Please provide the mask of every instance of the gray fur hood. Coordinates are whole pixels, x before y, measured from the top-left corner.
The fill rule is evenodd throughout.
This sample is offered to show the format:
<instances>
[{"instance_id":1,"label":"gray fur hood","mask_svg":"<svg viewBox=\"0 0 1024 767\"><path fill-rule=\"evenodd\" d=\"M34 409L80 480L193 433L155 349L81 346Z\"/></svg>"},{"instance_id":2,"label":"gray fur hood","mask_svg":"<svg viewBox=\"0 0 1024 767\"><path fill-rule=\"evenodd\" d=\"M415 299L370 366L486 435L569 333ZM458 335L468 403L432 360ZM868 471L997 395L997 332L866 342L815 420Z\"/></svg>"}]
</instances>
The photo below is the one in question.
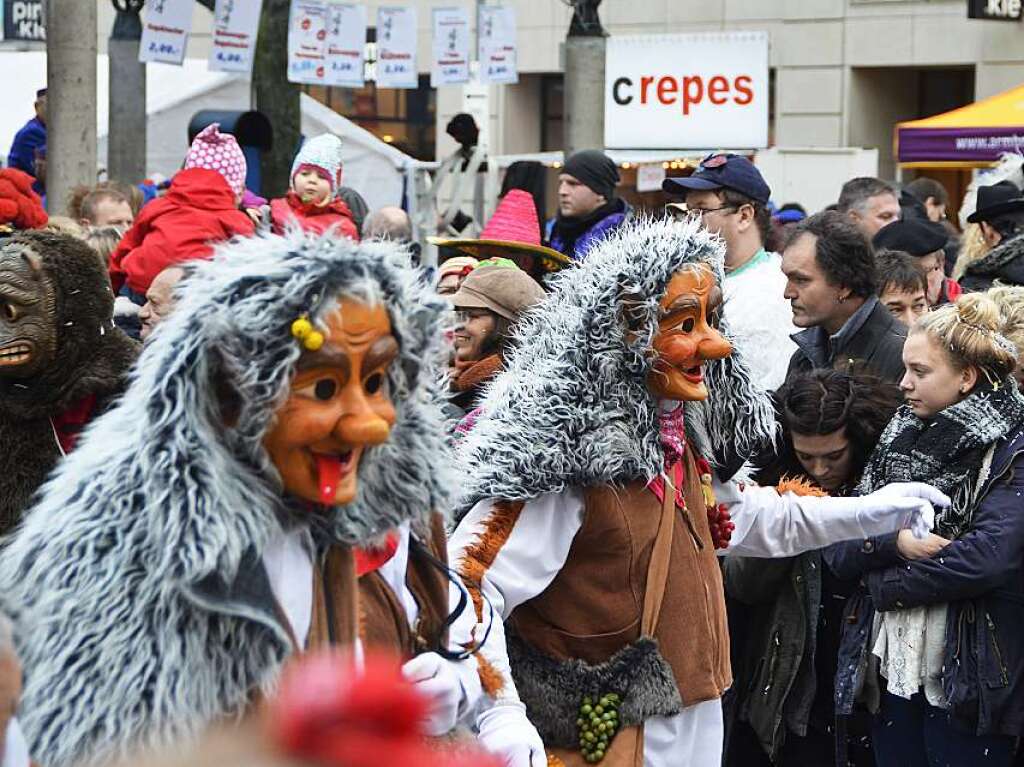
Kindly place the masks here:
<instances>
[{"instance_id":1,"label":"gray fur hood","mask_svg":"<svg viewBox=\"0 0 1024 767\"><path fill-rule=\"evenodd\" d=\"M490 386L482 407L482 415L462 445L459 464L472 466L459 507L465 509L484 497L522 500L574 486L618 485L638 479L649 480L662 470L663 458L659 438L659 405L645 383L653 362L651 343L657 330L659 305L672 275L689 265L708 264L722 283L722 241L693 224L638 217L620 227L592 249L584 263L553 276L550 296L516 324L517 347L503 371ZM775 426L770 398L756 386L738 350L730 358L705 364L705 380L711 396L704 402L686 402L688 435L697 450L710 459L727 454L747 454L773 439ZM718 328L730 338L724 317Z\"/></svg>"},{"instance_id":2,"label":"gray fur hood","mask_svg":"<svg viewBox=\"0 0 1024 767\"><path fill-rule=\"evenodd\" d=\"M3 602L16 621L16 639L26 676L20 716L37 761L50 767L97 762L137 745L166 743L244 708L253 689L271 681L290 647L286 634L245 614L217 612L197 597L202 582L234 583L247 568L257 567L267 540L297 519L310 521L319 544L367 542L395 524L447 508L446 450L433 373L426 362L435 355L442 304L421 285L397 245L355 243L329 235L314 237L297 233L240 240L221 246L211 262L197 262L182 288L180 304L145 348L121 402L87 428L77 449L61 463L0 559ZM305 311L316 324L342 294L386 304L401 351L389 377L398 416L388 443L365 451L359 470L359 495L348 507L299 510L283 500L280 479L261 443L276 410L287 396L300 350L289 324ZM226 385L238 396L237 427L225 427L216 393Z\"/></svg>"}]
</instances>

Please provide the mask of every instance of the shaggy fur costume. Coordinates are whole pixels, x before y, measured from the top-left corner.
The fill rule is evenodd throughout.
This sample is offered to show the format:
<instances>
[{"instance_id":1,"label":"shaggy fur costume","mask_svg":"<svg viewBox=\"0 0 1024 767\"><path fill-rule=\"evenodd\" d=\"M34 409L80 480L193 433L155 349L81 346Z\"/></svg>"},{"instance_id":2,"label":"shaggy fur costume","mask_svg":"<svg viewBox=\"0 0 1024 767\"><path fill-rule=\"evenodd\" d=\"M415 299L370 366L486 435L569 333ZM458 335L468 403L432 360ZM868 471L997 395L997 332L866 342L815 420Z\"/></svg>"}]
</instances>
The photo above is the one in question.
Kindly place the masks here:
<instances>
[{"instance_id":1,"label":"shaggy fur costume","mask_svg":"<svg viewBox=\"0 0 1024 767\"><path fill-rule=\"evenodd\" d=\"M654 716L670 716L679 712L683 706L672 669L657 649L657 643L651 638L643 637L621 649L605 662L594 666L579 660L558 661L539 653L509 630L506 636L513 676L519 696L527 705L530 717L546 746L575 749L579 746L579 729L575 723L582 696L588 695L595 699L610 691L618 691L623 696L618 720L624 727L637 726Z\"/></svg>"},{"instance_id":2,"label":"shaggy fur costume","mask_svg":"<svg viewBox=\"0 0 1024 767\"><path fill-rule=\"evenodd\" d=\"M424 364L434 354L442 305L402 263L404 254L390 243L355 244L347 239L290 233L223 244L212 262L198 262L181 291L181 301L144 350L131 385L119 405L89 426L78 449L61 465L0 561L5 605L13 615L26 678L20 718L37 761L50 767L99 762L139 745L157 746L192 734L212 721L241 713L256 689L271 684L292 646L283 626L246 598L245 572L266 575L260 564L265 544L286 525L309 523L321 548L334 543L363 544L407 519L426 523L432 510L447 508L448 464L432 371ZM280 478L261 442L287 395L301 349L289 325L306 311L317 325L341 295L385 302L401 350L389 377L397 418L388 442L363 452L357 500L345 507L315 509L284 500ZM231 612L209 599L211 583L234 598ZM221 411L227 390L233 391L231 417Z\"/></svg>"},{"instance_id":3,"label":"shaggy fur costume","mask_svg":"<svg viewBox=\"0 0 1024 767\"><path fill-rule=\"evenodd\" d=\"M126 386L128 372L138 353L138 344L112 325L113 298L106 272L93 250L77 238L50 232L24 232L4 241L4 249L26 249L41 257L44 272L54 289L57 342L55 360L43 373L29 380L0 377L0 533L12 529L62 455L49 420L89 395L96 395L98 413Z\"/></svg>"},{"instance_id":4,"label":"shaggy fur costume","mask_svg":"<svg viewBox=\"0 0 1024 767\"><path fill-rule=\"evenodd\" d=\"M463 443L459 464L473 466L460 507L465 511L481 499L525 500L571 487L621 485L634 480L649 481L662 470L663 458L659 435L658 404L645 383L654 361L651 345L658 328L659 303L673 274L689 266L706 263L723 283L723 247L721 241L695 225L637 217L594 247L579 268L565 270L550 278L551 295L539 306L528 311L516 325L517 342L503 373L494 380L484 400L482 416ZM710 458L730 454L748 455L774 438L775 421L769 397L755 385L738 349L727 359L705 363L705 380L710 396L705 402L685 402L687 434L698 453ZM719 328L729 338L724 317Z\"/></svg>"}]
</instances>

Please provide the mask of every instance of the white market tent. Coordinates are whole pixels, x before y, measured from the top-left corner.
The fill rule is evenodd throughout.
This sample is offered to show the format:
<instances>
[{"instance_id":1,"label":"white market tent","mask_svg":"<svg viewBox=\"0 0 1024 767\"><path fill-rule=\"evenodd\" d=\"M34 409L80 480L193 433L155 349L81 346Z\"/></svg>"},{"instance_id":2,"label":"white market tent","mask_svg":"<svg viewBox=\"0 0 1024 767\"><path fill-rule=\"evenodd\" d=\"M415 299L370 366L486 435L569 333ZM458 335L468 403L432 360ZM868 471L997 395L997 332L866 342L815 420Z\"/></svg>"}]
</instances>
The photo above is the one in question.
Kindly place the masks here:
<instances>
[{"instance_id":1,"label":"white market tent","mask_svg":"<svg viewBox=\"0 0 1024 767\"><path fill-rule=\"evenodd\" d=\"M182 67L150 63L147 68L147 174L160 174L169 177L179 168L187 148L187 129L190 118L203 109L246 110L250 104L250 82L246 77L208 70L206 60L186 59ZM339 136L343 143L345 184L359 190L371 209L387 205L401 205L407 176L424 165L303 93L301 101L301 127L305 136L312 136L327 131ZM42 51L0 52L0 68L5 80L5 109L0 111L0 151L4 160L15 134L33 114L32 106L36 91L46 85L46 53ZM102 54L97 60L98 161L100 168L106 168L108 105L108 58Z\"/></svg>"}]
</instances>

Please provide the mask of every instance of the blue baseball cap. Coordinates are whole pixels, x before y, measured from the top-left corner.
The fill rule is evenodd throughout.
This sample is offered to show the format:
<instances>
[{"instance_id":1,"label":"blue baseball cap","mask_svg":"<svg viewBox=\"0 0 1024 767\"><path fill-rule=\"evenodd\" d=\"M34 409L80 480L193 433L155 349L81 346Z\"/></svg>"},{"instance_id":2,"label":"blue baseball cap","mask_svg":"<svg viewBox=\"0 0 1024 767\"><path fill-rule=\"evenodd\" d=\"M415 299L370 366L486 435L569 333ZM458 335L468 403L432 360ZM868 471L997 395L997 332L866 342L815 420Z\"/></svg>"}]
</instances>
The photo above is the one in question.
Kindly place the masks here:
<instances>
[{"instance_id":1,"label":"blue baseball cap","mask_svg":"<svg viewBox=\"0 0 1024 767\"><path fill-rule=\"evenodd\" d=\"M704 158L691 176L680 178L666 178L662 184L662 190L669 194L684 195L690 191L710 191L726 188L735 191L763 204L767 204L771 196L771 190L756 167L745 157L730 153L714 153Z\"/></svg>"}]
</instances>

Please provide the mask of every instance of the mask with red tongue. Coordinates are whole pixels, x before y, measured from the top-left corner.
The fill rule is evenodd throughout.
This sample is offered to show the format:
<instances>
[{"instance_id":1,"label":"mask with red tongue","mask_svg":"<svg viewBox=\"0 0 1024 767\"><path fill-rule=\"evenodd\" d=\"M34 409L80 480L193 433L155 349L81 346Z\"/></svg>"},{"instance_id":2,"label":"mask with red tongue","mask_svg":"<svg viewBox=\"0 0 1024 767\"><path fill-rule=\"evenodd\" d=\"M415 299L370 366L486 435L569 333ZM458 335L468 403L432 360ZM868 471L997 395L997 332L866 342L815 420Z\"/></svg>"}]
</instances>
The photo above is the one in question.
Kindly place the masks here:
<instances>
[{"instance_id":1,"label":"mask with red tongue","mask_svg":"<svg viewBox=\"0 0 1024 767\"><path fill-rule=\"evenodd\" d=\"M398 344L392 332L389 315L383 304L372 304L341 296L336 309L315 321L302 317L292 326L297 342L303 346L287 400L277 412L275 423L264 439L264 445L281 477L286 492L293 497L321 506L340 506L353 502L358 494L358 468L366 450L386 441L396 418L387 383L390 366L398 354Z\"/></svg>"}]
</instances>

